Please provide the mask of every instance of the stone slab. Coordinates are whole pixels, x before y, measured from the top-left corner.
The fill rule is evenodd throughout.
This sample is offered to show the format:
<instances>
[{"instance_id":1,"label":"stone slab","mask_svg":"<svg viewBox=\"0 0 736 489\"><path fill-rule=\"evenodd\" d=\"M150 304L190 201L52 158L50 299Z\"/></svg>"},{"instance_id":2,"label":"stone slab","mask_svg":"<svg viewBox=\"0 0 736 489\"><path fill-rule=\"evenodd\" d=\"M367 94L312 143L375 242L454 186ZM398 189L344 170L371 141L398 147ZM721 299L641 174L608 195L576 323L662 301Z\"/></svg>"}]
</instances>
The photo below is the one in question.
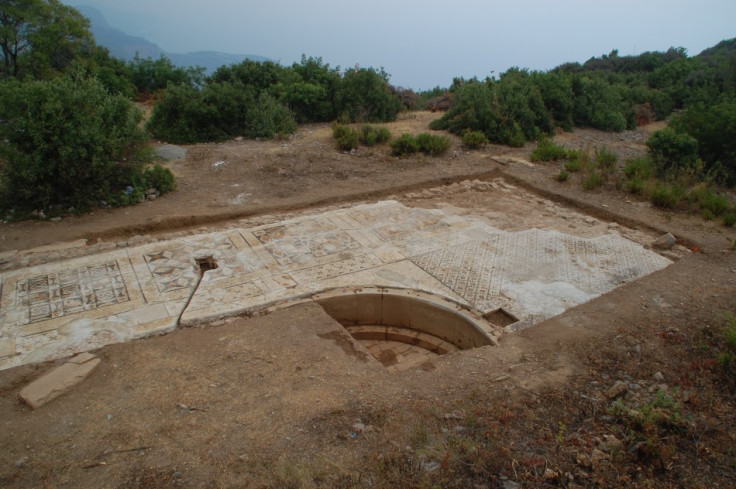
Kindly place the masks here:
<instances>
[{"instance_id":1,"label":"stone slab","mask_svg":"<svg viewBox=\"0 0 736 489\"><path fill-rule=\"evenodd\" d=\"M101 360L93 354L83 353L71 359L66 363L56 368L22 389L19 395L22 400L33 409L37 409L47 404L87 378L98 366Z\"/></svg>"}]
</instances>

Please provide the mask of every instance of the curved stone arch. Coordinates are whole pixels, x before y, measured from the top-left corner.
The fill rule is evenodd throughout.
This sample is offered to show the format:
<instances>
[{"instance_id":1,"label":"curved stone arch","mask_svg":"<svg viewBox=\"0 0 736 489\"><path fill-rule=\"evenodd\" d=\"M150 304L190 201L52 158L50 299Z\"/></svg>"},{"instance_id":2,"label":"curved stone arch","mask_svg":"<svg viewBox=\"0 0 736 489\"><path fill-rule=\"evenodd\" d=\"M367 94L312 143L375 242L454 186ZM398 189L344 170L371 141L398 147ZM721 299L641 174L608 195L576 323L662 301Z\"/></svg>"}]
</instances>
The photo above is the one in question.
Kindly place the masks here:
<instances>
[{"instance_id":1,"label":"curved stone arch","mask_svg":"<svg viewBox=\"0 0 736 489\"><path fill-rule=\"evenodd\" d=\"M330 316L347 328L356 339L383 339L408 343L413 344L441 354L453 351L498 344L497 340L502 330L484 319L480 312L444 296L420 290L390 287L357 287L353 286L326 290L315 294L310 299L321 305ZM441 341L432 345L432 337Z\"/></svg>"}]
</instances>

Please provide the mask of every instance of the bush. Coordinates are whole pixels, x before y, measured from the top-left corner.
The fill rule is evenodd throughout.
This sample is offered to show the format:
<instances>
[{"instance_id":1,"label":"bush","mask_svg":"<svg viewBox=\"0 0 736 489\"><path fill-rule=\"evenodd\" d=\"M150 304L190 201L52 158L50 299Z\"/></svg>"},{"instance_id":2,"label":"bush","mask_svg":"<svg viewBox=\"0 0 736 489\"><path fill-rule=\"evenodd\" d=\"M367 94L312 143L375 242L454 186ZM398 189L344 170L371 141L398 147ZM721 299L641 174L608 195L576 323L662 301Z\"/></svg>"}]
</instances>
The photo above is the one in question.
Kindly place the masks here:
<instances>
[{"instance_id":1,"label":"bush","mask_svg":"<svg viewBox=\"0 0 736 489\"><path fill-rule=\"evenodd\" d=\"M250 138L262 138L269 139L277 135L289 134L296 131L297 125L289 109L266 92L260 94L255 106L246 111L245 126L243 136Z\"/></svg>"},{"instance_id":2,"label":"bush","mask_svg":"<svg viewBox=\"0 0 736 489\"><path fill-rule=\"evenodd\" d=\"M176 189L176 182L173 174L169 169L164 167L159 164L155 164L154 166L146 169L143 174L144 186L147 188L154 188L163 195Z\"/></svg>"},{"instance_id":3,"label":"bush","mask_svg":"<svg viewBox=\"0 0 736 489\"><path fill-rule=\"evenodd\" d=\"M391 151L391 155L402 157L413 154L419 151L419 144L413 136L409 134L402 134L401 136L390 143Z\"/></svg>"},{"instance_id":4,"label":"bush","mask_svg":"<svg viewBox=\"0 0 736 489\"><path fill-rule=\"evenodd\" d=\"M628 178L637 178L647 180L651 178L654 172L652 167L651 162L648 158L639 158L637 159L629 160L624 167L624 175Z\"/></svg>"},{"instance_id":5,"label":"bush","mask_svg":"<svg viewBox=\"0 0 736 489\"><path fill-rule=\"evenodd\" d=\"M736 100L732 100L711 106L704 106L690 107L679 116L672 118L671 126L675 132L686 134L698 141L699 156L704 162L706 172L717 168L721 170L725 177L725 184L736 185L736 133Z\"/></svg>"},{"instance_id":6,"label":"bush","mask_svg":"<svg viewBox=\"0 0 736 489\"><path fill-rule=\"evenodd\" d=\"M582 159L576 159L566 162L564 165L565 170L569 171L570 172L576 172L580 171L583 166L583 162Z\"/></svg>"},{"instance_id":7,"label":"bush","mask_svg":"<svg viewBox=\"0 0 736 489\"><path fill-rule=\"evenodd\" d=\"M445 136L435 135L427 133L419 133L416 137L409 134L404 134L390 143L392 156L406 156L420 151L430 156L438 156L444 154L451 147L452 143L450 139Z\"/></svg>"},{"instance_id":8,"label":"bush","mask_svg":"<svg viewBox=\"0 0 736 489\"><path fill-rule=\"evenodd\" d=\"M480 131L473 131L469 130L464 131L462 135L462 142L465 148L471 150L479 149L484 147L490 142L484 133Z\"/></svg>"},{"instance_id":9,"label":"bush","mask_svg":"<svg viewBox=\"0 0 736 489\"><path fill-rule=\"evenodd\" d=\"M333 138L335 139L336 145L339 150L346 151L357 149L360 143L360 137L357 131L346 125L337 124L333 126Z\"/></svg>"},{"instance_id":10,"label":"bush","mask_svg":"<svg viewBox=\"0 0 736 489\"><path fill-rule=\"evenodd\" d=\"M391 138L391 134L388 128L384 127L376 127L366 124L361 127L360 136L360 143L369 147L388 142Z\"/></svg>"},{"instance_id":11,"label":"bush","mask_svg":"<svg viewBox=\"0 0 736 489\"><path fill-rule=\"evenodd\" d=\"M655 186L650 195L650 201L657 207L673 210L678 207L682 200L684 191L680 188L662 184L660 183Z\"/></svg>"},{"instance_id":12,"label":"bush","mask_svg":"<svg viewBox=\"0 0 736 489\"><path fill-rule=\"evenodd\" d=\"M582 185L584 190L592 190L601 186L606 183L606 176L594 168L589 175L583 180Z\"/></svg>"},{"instance_id":13,"label":"bush","mask_svg":"<svg viewBox=\"0 0 736 489\"><path fill-rule=\"evenodd\" d=\"M348 122L385 122L395 120L403 105L400 99L393 92L388 82L388 74L382 70L378 71L371 68L354 68L346 71L335 92L335 109L342 119Z\"/></svg>"},{"instance_id":14,"label":"bush","mask_svg":"<svg viewBox=\"0 0 736 489\"><path fill-rule=\"evenodd\" d=\"M595 150L596 160L601 167L607 168L611 168L615 165L618 160L618 155L615 153L609 150L604 146L604 147Z\"/></svg>"},{"instance_id":15,"label":"bush","mask_svg":"<svg viewBox=\"0 0 736 489\"><path fill-rule=\"evenodd\" d=\"M663 177L669 174L693 173L698 171L698 141L692 137L686 134L676 132L670 128L666 128L652 134L646 143L650 153L652 164L658 176Z\"/></svg>"},{"instance_id":16,"label":"bush","mask_svg":"<svg viewBox=\"0 0 736 489\"><path fill-rule=\"evenodd\" d=\"M634 176L629 182L628 187L629 185L629 191L633 194L642 196L646 194L647 189L647 185L645 180L638 176Z\"/></svg>"},{"instance_id":17,"label":"bush","mask_svg":"<svg viewBox=\"0 0 736 489\"><path fill-rule=\"evenodd\" d=\"M724 215L723 220L723 224L728 227L733 227L736 223L736 208L732 208L729 212Z\"/></svg>"},{"instance_id":18,"label":"bush","mask_svg":"<svg viewBox=\"0 0 736 489\"><path fill-rule=\"evenodd\" d=\"M556 180L560 182L564 182L568 180L570 176L569 172L565 170L561 170L556 176Z\"/></svg>"},{"instance_id":19,"label":"bush","mask_svg":"<svg viewBox=\"0 0 736 489\"><path fill-rule=\"evenodd\" d=\"M563 147L554 143L550 138L541 138L537 144L536 148L532 152L530 157L532 162L541 161L555 161L567 158L567 150Z\"/></svg>"},{"instance_id":20,"label":"bush","mask_svg":"<svg viewBox=\"0 0 736 489\"><path fill-rule=\"evenodd\" d=\"M277 135L290 133L296 130L296 123L288 108L264 91L257 96L255 89L245 86L238 80L231 82L211 82L201 90L185 85L171 85L161 94L161 98L155 106L147 127L155 137L166 141L181 144L221 140L238 136L250 138L271 138Z\"/></svg>"},{"instance_id":21,"label":"bush","mask_svg":"<svg viewBox=\"0 0 736 489\"><path fill-rule=\"evenodd\" d=\"M143 165L149 155L146 151L146 135L138 126L142 113L126 98L109 94L98 80L69 75L51 82L0 83L0 142L0 158L3 170L2 189L9 204L32 209L46 209L52 205L74 206L79 209L88 208L124 188L141 175Z\"/></svg>"},{"instance_id":22,"label":"bush","mask_svg":"<svg viewBox=\"0 0 736 489\"><path fill-rule=\"evenodd\" d=\"M445 136L437 135L426 133L420 133L415 137L419 150L420 151L431 156L438 156L447 152L450 148L452 144L451 140Z\"/></svg>"}]
</instances>

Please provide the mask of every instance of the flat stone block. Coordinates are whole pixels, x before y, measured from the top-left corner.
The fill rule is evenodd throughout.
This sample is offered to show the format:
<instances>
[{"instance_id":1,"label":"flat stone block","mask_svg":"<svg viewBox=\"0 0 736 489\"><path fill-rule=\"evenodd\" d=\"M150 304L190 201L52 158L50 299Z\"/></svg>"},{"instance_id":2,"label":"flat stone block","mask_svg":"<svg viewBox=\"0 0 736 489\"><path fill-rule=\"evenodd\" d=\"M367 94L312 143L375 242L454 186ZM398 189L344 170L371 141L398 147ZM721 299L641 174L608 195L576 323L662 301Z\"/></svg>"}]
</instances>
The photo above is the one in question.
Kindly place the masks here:
<instances>
[{"instance_id":1,"label":"flat stone block","mask_svg":"<svg viewBox=\"0 0 736 489\"><path fill-rule=\"evenodd\" d=\"M39 408L56 398L84 380L95 370L101 361L97 356L87 353L82 353L33 382L21 390L20 395L21 399L33 409Z\"/></svg>"}]
</instances>

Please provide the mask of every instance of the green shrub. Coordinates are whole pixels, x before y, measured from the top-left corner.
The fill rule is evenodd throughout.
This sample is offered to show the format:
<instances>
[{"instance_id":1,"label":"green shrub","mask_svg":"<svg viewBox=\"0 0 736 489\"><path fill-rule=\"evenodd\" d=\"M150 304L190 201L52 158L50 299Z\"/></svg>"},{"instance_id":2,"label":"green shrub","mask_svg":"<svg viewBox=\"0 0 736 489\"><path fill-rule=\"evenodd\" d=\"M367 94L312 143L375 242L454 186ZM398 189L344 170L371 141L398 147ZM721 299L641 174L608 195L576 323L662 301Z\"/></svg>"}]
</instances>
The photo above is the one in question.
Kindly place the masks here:
<instances>
[{"instance_id":1,"label":"green shrub","mask_svg":"<svg viewBox=\"0 0 736 489\"><path fill-rule=\"evenodd\" d=\"M333 133L333 139L338 139L347 132L351 130L350 126L334 121L331 126Z\"/></svg>"},{"instance_id":2,"label":"green shrub","mask_svg":"<svg viewBox=\"0 0 736 489\"><path fill-rule=\"evenodd\" d=\"M670 128L666 128L652 134L646 143L649 149L652 164L658 176L662 177L669 174L695 173L698 169L698 141L687 134L679 133Z\"/></svg>"},{"instance_id":3,"label":"green shrub","mask_svg":"<svg viewBox=\"0 0 736 489\"><path fill-rule=\"evenodd\" d=\"M641 180L649 180L653 175L654 171L652 167L651 162L648 158L636 158L628 161L624 168L624 175L628 178L638 178Z\"/></svg>"},{"instance_id":4,"label":"green shrub","mask_svg":"<svg viewBox=\"0 0 736 489\"><path fill-rule=\"evenodd\" d=\"M566 149L563 147L554 143L551 139L544 137L539 140L536 147L531 154L531 161L535 162L538 161L555 161L565 159L568 153Z\"/></svg>"},{"instance_id":5,"label":"green shrub","mask_svg":"<svg viewBox=\"0 0 736 489\"><path fill-rule=\"evenodd\" d=\"M581 170L582 164L581 160L577 159L566 162L564 165L565 170L569 172L577 172Z\"/></svg>"},{"instance_id":6,"label":"green shrub","mask_svg":"<svg viewBox=\"0 0 736 489\"><path fill-rule=\"evenodd\" d=\"M473 131L469 130L464 131L462 135L462 142L465 148L471 150L479 149L484 147L490 142L484 133L480 131Z\"/></svg>"},{"instance_id":7,"label":"green shrub","mask_svg":"<svg viewBox=\"0 0 736 489\"><path fill-rule=\"evenodd\" d=\"M419 133L415 139L420 151L431 156L438 156L447 152L450 148L452 144L451 140L447 136L436 135L428 133Z\"/></svg>"},{"instance_id":8,"label":"green shrub","mask_svg":"<svg viewBox=\"0 0 736 489\"><path fill-rule=\"evenodd\" d=\"M335 111L345 120L351 122L386 122L395 120L403 105L400 99L392 90L388 82L389 75L384 71L371 68L352 68L345 72L342 79L335 89Z\"/></svg>"},{"instance_id":9,"label":"green shrub","mask_svg":"<svg viewBox=\"0 0 736 489\"><path fill-rule=\"evenodd\" d=\"M659 183L653 189L650 196L650 201L657 207L668 209L674 209L678 207L682 200L684 191L678 187L676 187Z\"/></svg>"},{"instance_id":10,"label":"green shrub","mask_svg":"<svg viewBox=\"0 0 736 489\"><path fill-rule=\"evenodd\" d=\"M561 170L555 177L557 181L564 182L568 180L570 176L569 172L565 170Z\"/></svg>"},{"instance_id":11,"label":"green shrub","mask_svg":"<svg viewBox=\"0 0 736 489\"><path fill-rule=\"evenodd\" d=\"M390 143L391 151L392 155L401 157L413 154L419 151L419 144L413 136L409 134L402 134L401 136Z\"/></svg>"},{"instance_id":12,"label":"green shrub","mask_svg":"<svg viewBox=\"0 0 736 489\"><path fill-rule=\"evenodd\" d=\"M143 114L129 100L119 95L110 95L98 80L72 75L50 82L0 83L0 142L0 164L2 168L2 189L9 205L37 209L46 209L52 205L70 205L80 209L88 208L118 192L140 176L144 164L150 154L146 150L147 137L138 125Z\"/></svg>"},{"instance_id":13,"label":"green shrub","mask_svg":"<svg viewBox=\"0 0 736 489\"><path fill-rule=\"evenodd\" d=\"M716 216L720 216L725 214L730 208L730 203L728 199L724 196L719 194L713 194L708 197L704 203L705 209L709 210Z\"/></svg>"},{"instance_id":14,"label":"green shrub","mask_svg":"<svg viewBox=\"0 0 736 489\"><path fill-rule=\"evenodd\" d=\"M164 167L159 164L155 164L154 166L146 169L143 174L144 185L148 188L154 188L163 195L176 189L176 183L174 175L169 169Z\"/></svg>"},{"instance_id":15,"label":"green shrub","mask_svg":"<svg viewBox=\"0 0 736 489\"><path fill-rule=\"evenodd\" d=\"M736 185L736 131L736 99L732 96L719 103L714 104L710 101L706 104L688 107L681 115L673 117L670 125L674 131L690 136L698 142L698 153L705 165L705 170L710 171L716 168L720 169L725 177L724 183L731 185Z\"/></svg>"},{"instance_id":16,"label":"green shrub","mask_svg":"<svg viewBox=\"0 0 736 489\"><path fill-rule=\"evenodd\" d=\"M296 131L297 125L289 109L278 101L268 93L261 93L258 98L255 105L247 110L246 114L245 125L243 136L250 138L261 138L270 139L277 135L289 134Z\"/></svg>"},{"instance_id":17,"label":"green shrub","mask_svg":"<svg viewBox=\"0 0 736 489\"><path fill-rule=\"evenodd\" d=\"M735 225L736 223L736 208L733 208L723 216L723 224L726 226L731 227Z\"/></svg>"},{"instance_id":18,"label":"green shrub","mask_svg":"<svg viewBox=\"0 0 736 489\"><path fill-rule=\"evenodd\" d=\"M601 167L606 168L611 168L617 163L618 159L618 155L605 147L595 149L596 160Z\"/></svg>"},{"instance_id":19,"label":"green shrub","mask_svg":"<svg viewBox=\"0 0 736 489\"><path fill-rule=\"evenodd\" d=\"M582 186L584 190L592 190L601 186L605 184L607 180L605 175L596 169L593 169L587 177L582 180Z\"/></svg>"},{"instance_id":20,"label":"green shrub","mask_svg":"<svg viewBox=\"0 0 736 489\"><path fill-rule=\"evenodd\" d=\"M628 183L629 191L633 194L642 196L646 194L647 189L647 185L645 180L638 176L634 176Z\"/></svg>"},{"instance_id":21,"label":"green shrub","mask_svg":"<svg viewBox=\"0 0 736 489\"><path fill-rule=\"evenodd\" d=\"M340 131L336 139L336 144L337 148L343 151L350 151L358 148L360 143L360 137L359 133L355 130L346 126L347 130L345 131Z\"/></svg>"},{"instance_id":22,"label":"green shrub","mask_svg":"<svg viewBox=\"0 0 736 489\"><path fill-rule=\"evenodd\" d=\"M392 137L388 128L384 127L376 127L366 124L361 127L360 136L360 143L366 146L374 146L388 142Z\"/></svg>"},{"instance_id":23,"label":"green shrub","mask_svg":"<svg viewBox=\"0 0 736 489\"><path fill-rule=\"evenodd\" d=\"M586 153L582 150L574 149L568 149L567 151L566 158L570 160L581 160L588 157Z\"/></svg>"}]
</instances>

